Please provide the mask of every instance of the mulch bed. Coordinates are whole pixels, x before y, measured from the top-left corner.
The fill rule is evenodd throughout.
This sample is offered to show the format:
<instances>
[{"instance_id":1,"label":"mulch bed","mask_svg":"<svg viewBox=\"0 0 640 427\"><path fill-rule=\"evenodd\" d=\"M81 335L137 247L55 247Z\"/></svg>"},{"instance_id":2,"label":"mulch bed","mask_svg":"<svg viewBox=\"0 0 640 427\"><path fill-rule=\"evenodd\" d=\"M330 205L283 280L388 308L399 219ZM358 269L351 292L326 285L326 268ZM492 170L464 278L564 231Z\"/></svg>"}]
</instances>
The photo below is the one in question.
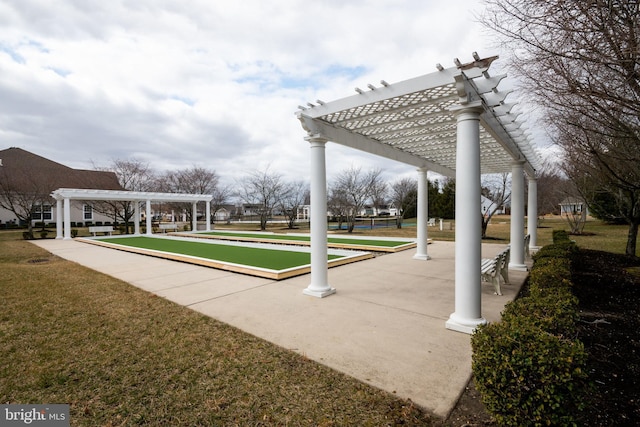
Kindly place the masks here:
<instances>
[{"instance_id":1,"label":"mulch bed","mask_svg":"<svg viewBox=\"0 0 640 427\"><path fill-rule=\"evenodd\" d=\"M577 330L578 337L584 344L589 355L587 370L593 387L587 398L587 406L581 418L583 425L600 426L640 425L640 258L589 250L582 250L573 264L574 291L579 300L580 319ZM496 425L485 409L472 380L445 424L453 426L487 426Z\"/></svg>"}]
</instances>

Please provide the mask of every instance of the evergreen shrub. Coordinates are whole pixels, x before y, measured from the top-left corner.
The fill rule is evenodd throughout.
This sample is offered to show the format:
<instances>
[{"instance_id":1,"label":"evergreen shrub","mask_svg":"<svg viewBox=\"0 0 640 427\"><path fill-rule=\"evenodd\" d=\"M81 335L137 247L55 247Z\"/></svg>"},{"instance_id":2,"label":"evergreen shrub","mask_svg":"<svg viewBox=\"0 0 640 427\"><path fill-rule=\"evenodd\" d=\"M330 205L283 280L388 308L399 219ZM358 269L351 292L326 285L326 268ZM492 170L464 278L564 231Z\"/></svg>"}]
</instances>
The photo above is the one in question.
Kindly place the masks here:
<instances>
[{"instance_id":1,"label":"evergreen shrub","mask_svg":"<svg viewBox=\"0 0 640 427\"><path fill-rule=\"evenodd\" d=\"M576 413L581 411L584 405L579 397L582 393L586 376L584 369L586 355L582 342L557 336L535 325L523 321L503 322L480 326L472 341L474 355L473 366L477 387L487 408L493 415L499 425L514 426L576 425Z\"/></svg>"},{"instance_id":2,"label":"evergreen shrub","mask_svg":"<svg viewBox=\"0 0 640 427\"><path fill-rule=\"evenodd\" d=\"M558 242L543 248L534 256L534 265L529 276L529 295L506 305L501 322L479 327L472 337L473 371L477 388L488 411L492 413L499 425L512 426L575 425L584 404L584 398L588 387L585 373L586 357L584 347L580 341L572 339L576 334L576 323L578 319L578 299L572 294L571 269L571 259L578 249L568 238L564 242L565 233L553 233Z\"/></svg>"}]
</instances>

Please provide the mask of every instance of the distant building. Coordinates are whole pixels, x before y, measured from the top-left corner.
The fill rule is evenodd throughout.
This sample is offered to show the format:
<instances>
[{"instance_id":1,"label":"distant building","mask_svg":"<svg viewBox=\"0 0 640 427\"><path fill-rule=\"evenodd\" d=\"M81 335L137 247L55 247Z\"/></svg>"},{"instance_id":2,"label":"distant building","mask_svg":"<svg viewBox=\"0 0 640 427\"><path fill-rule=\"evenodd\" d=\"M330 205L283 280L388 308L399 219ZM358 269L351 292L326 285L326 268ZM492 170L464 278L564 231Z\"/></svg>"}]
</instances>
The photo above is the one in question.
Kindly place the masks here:
<instances>
[{"instance_id":1,"label":"distant building","mask_svg":"<svg viewBox=\"0 0 640 427\"><path fill-rule=\"evenodd\" d=\"M481 195L481 209L483 216L487 214L488 211L495 211L494 214L506 214L506 209L504 205L498 207L495 202L490 199L486 197Z\"/></svg>"},{"instance_id":2,"label":"distant building","mask_svg":"<svg viewBox=\"0 0 640 427\"><path fill-rule=\"evenodd\" d=\"M0 197L2 204L7 205L7 197L17 197L31 213L31 220L33 224L42 222L55 225L56 213L56 201L50 197L51 192L60 188L95 189L102 190L123 190L115 173L111 172L75 169L60 164L19 148L10 148L0 151ZM99 222L113 222L114 218L103 215L94 211L92 203L75 201L71 205L71 221L79 226ZM8 225L23 225L13 212L0 205L0 227L4 228Z\"/></svg>"},{"instance_id":3,"label":"distant building","mask_svg":"<svg viewBox=\"0 0 640 427\"><path fill-rule=\"evenodd\" d=\"M588 209L586 203L582 199L574 197L568 197L561 201L560 206L560 212L561 216L565 216L569 215L574 216L580 215L585 218L588 214Z\"/></svg>"}]
</instances>

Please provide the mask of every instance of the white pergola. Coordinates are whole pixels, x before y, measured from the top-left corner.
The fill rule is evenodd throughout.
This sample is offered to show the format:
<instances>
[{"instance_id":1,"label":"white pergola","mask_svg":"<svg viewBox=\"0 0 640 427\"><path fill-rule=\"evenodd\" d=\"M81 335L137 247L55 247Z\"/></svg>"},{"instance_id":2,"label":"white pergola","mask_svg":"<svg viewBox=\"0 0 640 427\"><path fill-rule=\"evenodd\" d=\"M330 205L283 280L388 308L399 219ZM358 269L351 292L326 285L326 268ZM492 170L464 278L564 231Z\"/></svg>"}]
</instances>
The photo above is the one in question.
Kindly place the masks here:
<instances>
[{"instance_id":1,"label":"white pergola","mask_svg":"<svg viewBox=\"0 0 640 427\"><path fill-rule=\"evenodd\" d=\"M70 200L91 201L129 201L134 203L134 231L135 235L140 235L140 203L146 202L146 235L152 235L151 210L151 202L191 202L193 206L193 213L197 212L197 203L201 201L206 202L206 218L210 218L210 203L213 197L212 195L148 192L87 189L76 189L60 188L50 194L57 201L56 212L56 223L57 239L71 239L70 214ZM194 214L192 218L192 230L196 230L198 216ZM206 230L210 232L210 222L206 220Z\"/></svg>"},{"instance_id":2,"label":"white pergola","mask_svg":"<svg viewBox=\"0 0 640 427\"><path fill-rule=\"evenodd\" d=\"M490 76L488 71L491 64L497 57L481 58L474 52L474 62L463 64L456 59L456 66L446 69L438 63L436 72L393 84L381 81L381 86L368 85L368 90L356 89L357 94L330 102L317 101L300 107L296 114L306 132L311 152L311 282L303 293L321 298L336 292L328 282L327 253L327 204L325 146L330 141L414 166L418 172L418 200L417 249L414 259L428 261L427 244L428 203L427 198L427 170L456 179L455 309L445 326L450 329L470 333L479 325L486 323L481 312L481 230L479 217L481 210L481 174L512 172L511 258L509 269L527 270L524 260L524 172L529 179L528 232L531 236L530 245L536 247L536 232L537 205L536 196L536 171L539 167L539 158L512 109L514 104L504 101L509 92L497 90L498 85L506 75Z\"/></svg>"}]
</instances>

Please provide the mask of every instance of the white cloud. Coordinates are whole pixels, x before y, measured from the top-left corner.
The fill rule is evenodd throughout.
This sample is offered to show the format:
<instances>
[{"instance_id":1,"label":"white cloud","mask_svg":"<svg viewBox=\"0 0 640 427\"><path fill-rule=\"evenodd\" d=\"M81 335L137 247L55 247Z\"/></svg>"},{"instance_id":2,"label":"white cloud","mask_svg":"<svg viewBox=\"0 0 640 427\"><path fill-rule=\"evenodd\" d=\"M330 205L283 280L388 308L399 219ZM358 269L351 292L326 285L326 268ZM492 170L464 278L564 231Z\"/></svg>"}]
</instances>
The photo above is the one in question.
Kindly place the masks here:
<instances>
[{"instance_id":1,"label":"white cloud","mask_svg":"<svg viewBox=\"0 0 640 427\"><path fill-rule=\"evenodd\" d=\"M385 79L391 83L433 71L437 62L450 67L455 56L467 61L476 49L482 56L493 54L473 18L481 3L474 0L427 1L401 0L373 0L300 2L292 0L195 1L163 0L111 1L81 0L0 0L0 74L0 148L16 146L73 167L107 166L113 159L139 158L159 171L199 165L215 169L222 178L231 182L250 171L272 167L291 179L307 179L309 163L308 148L303 131L294 114L298 105L318 99L327 101L353 94L353 88ZM354 164L385 169L389 178L413 172L412 168L331 144L327 148L330 175Z\"/></svg>"}]
</instances>

